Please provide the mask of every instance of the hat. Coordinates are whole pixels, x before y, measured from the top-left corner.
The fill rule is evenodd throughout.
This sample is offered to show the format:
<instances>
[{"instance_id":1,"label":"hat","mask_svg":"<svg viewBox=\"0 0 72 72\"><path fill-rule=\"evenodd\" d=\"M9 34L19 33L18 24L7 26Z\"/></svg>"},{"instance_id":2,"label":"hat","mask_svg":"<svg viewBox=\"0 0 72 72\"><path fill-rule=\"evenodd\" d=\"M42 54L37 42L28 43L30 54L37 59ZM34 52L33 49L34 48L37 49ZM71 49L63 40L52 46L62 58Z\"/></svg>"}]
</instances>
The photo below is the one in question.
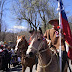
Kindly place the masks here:
<instances>
[{"instance_id":1,"label":"hat","mask_svg":"<svg viewBox=\"0 0 72 72\"><path fill-rule=\"evenodd\" d=\"M51 20L47 23L51 23L49 24L53 25L53 22L58 22L59 25L59 20L58 19L54 19L52 20Z\"/></svg>"}]
</instances>

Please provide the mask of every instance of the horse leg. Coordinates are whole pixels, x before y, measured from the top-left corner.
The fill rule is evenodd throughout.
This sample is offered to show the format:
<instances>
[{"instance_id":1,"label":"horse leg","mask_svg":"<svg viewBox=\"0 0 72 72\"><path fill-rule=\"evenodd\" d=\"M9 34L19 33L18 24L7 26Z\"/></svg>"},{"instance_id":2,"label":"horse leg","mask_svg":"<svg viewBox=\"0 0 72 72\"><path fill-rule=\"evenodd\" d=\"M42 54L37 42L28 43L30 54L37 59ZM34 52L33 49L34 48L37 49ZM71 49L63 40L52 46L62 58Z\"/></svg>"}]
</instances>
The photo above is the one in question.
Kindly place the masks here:
<instances>
[{"instance_id":1,"label":"horse leg","mask_svg":"<svg viewBox=\"0 0 72 72\"><path fill-rule=\"evenodd\" d=\"M26 66L22 65L22 72L25 72Z\"/></svg>"},{"instance_id":2,"label":"horse leg","mask_svg":"<svg viewBox=\"0 0 72 72\"><path fill-rule=\"evenodd\" d=\"M30 68L30 72L32 72L32 70L33 66L31 67Z\"/></svg>"}]
</instances>

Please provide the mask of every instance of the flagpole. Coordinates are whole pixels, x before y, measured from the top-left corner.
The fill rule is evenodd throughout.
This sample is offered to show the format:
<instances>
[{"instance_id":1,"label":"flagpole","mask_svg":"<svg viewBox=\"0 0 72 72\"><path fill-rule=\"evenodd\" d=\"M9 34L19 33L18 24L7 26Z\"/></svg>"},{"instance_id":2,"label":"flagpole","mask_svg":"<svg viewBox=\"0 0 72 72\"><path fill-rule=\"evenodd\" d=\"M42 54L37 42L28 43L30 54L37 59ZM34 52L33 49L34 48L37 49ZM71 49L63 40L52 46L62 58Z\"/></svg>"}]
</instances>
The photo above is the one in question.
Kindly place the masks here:
<instances>
[{"instance_id":1,"label":"flagpole","mask_svg":"<svg viewBox=\"0 0 72 72\"><path fill-rule=\"evenodd\" d=\"M60 67L59 65L60 69L60 72L62 72L62 60L61 47L61 24L62 26L61 22L62 24L61 19L61 14L60 1L62 0L58 0L58 6L59 18L59 27L60 25L59 34L60 41L59 52L59 63Z\"/></svg>"}]
</instances>

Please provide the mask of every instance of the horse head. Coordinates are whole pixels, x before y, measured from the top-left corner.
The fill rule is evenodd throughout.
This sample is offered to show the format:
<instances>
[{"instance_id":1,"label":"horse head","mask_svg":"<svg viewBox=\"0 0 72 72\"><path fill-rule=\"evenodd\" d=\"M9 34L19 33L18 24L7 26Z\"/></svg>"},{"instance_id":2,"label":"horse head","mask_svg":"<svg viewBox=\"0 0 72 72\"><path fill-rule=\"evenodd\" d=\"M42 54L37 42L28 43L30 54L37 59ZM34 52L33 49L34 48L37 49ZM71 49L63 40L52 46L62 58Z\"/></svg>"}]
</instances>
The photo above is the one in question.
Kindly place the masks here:
<instances>
[{"instance_id":1,"label":"horse head","mask_svg":"<svg viewBox=\"0 0 72 72\"><path fill-rule=\"evenodd\" d=\"M17 41L15 49L17 52L17 49L21 50L26 51L28 47L28 43L25 38L25 35L20 35L22 36L17 36Z\"/></svg>"},{"instance_id":2,"label":"horse head","mask_svg":"<svg viewBox=\"0 0 72 72\"><path fill-rule=\"evenodd\" d=\"M40 52L46 49L44 48L47 48L48 44L47 46L47 41L43 38L43 34L41 29L40 27L38 31L34 31L32 36L32 40L29 46L28 45L27 54L31 56Z\"/></svg>"}]
</instances>

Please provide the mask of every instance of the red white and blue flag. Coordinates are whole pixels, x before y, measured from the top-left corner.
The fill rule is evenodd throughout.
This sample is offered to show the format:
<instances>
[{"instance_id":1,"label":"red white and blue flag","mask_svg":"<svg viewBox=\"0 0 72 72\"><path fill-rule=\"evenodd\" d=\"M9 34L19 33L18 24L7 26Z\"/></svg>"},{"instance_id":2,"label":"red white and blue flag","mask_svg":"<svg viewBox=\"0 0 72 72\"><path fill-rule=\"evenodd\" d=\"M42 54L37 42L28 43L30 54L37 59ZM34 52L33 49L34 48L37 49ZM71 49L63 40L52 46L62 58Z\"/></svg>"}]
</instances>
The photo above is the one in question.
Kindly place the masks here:
<instances>
[{"instance_id":1,"label":"red white and blue flag","mask_svg":"<svg viewBox=\"0 0 72 72\"><path fill-rule=\"evenodd\" d=\"M72 61L72 37L70 28L66 15L66 13L65 13L63 5L62 0L56 0L60 2L60 11L61 15L60 13L61 17L61 26L63 27L61 27L63 30L64 37L65 41L70 48L69 49L68 56Z\"/></svg>"}]
</instances>

